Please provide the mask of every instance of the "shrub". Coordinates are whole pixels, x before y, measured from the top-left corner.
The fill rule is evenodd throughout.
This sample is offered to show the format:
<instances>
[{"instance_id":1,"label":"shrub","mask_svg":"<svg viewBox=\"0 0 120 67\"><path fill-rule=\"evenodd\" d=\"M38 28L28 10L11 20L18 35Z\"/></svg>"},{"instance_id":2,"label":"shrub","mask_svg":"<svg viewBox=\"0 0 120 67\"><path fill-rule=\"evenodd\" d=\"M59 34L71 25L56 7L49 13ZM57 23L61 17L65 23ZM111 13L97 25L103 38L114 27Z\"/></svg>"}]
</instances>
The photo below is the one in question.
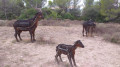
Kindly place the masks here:
<instances>
[{"instance_id":1,"label":"shrub","mask_svg":"<svg viewBox=\"0 0 120 67\"><path fill-rule=\"evenodd\" d=\"M54 19L61 18L61 17L56 10L48 9L50 8L44 8L42 9L44 17L47 19Z\"/></svg>"},{"instance_id":2,"label":"shrub","mask_svg":"<svg viewBox=\"0 0 120 67\"><path fill-rule=\"evenodd\" d=\"M18 19L26 19L33 18L37 12L38 11L33 8L29 8L31 9L27 9L23 10L21 14Z\"/></svg>"},{"instance_id":3,"label":"shrub","mask_svg":"<svg viewBox=\"0 0 120 67\"><path fill-rule=\"evenodd\" d=\"M59 18L64 19L71 19L71 20L75 19L73 15L69 12L65 12L65 11L57 9L55 10L47 8L44 8L42 9L44 17L48 19L55 19Z\"/></svg>"},{"instance_id":4,"label":"shrub","mask_svg":"<svg viewBox=\"0 0 120 67\"><path fill-rule=\"evenodd\" d=\"M72 9L71 8L70 13L74 18L74 20L81 20L81 15L80 17L81 13L81 10L79 9Z\"/></svg>"},{"instance_id":5,"label":"shrub","mask_svg":"<svg viewBox=\"0 0 120 67\"><path fill-rule=\"evenodd\" d=\"M18 17L14 14L10 13L7 14L8 20L16 19Z\"/></svg>"},{"instance_id":6,"label":"shrub","mask_svg":"<svg viewBox=\"0 0 120 67\"><path fill-rule=\"evenodd\" d=\"M5 20L6 17L5 16L3 12L0 12L0 19Z\"/></svg>"},{"instance_id":7,"label":"shrub","mask_svg":"<svg viewBox=\"0 0 120 67\"><path fill-rule=\"evenodd\" d=\"M68 12L62 15L64 16L61 16L65 19L69 19L73 20L74 18L74 16L73 16Z\"/></svg>"},{"instance_id":8,"label":"shrub","mask_svg":"<svg viewBox=\"0 0 120 67\"><path fill-rule=\"evenodd\" d=\"M5 21L4 20L0 20L0 26L5 26Z\"/></svg>"},{"instance_id":9,"label":"shrub","mask_svg":"<svg viewBox=\"0 0 120 67\"><path fill-rule=\"evenodd\" d=\"M56 19L58 16L57 12L53 11L51 11L51 15L50 13L49 18L51 18Z\"/></svg>"},{"instance_id":10,"label":"shrub","mask_svg":"<svg viewBox=\"0 0 120 67\"><path fill-rule=\"evenodd\" d=\"M119 43L120 45L120 25L118 24L113 24L109 23L109 24L108 24L101 23L97 24L97 34L100 34L98 35L103 36L106 41L109 41L115 43Z\"/></svg>"},{"instance_id":11,"label":"shrub","mask_svg":"<svg viewBox=\"0 0 120 67\"><path fill-rule=\"evenodd\" d=\"M92 19L98 22L102 22L106 20L103 19L105 18L102 14L101 16L99 9L98 11L95 7L91 7L89 8L84 8L82 12L82 18L83 20L87 20Z\"/></svg>"},{"instance_id":12,"label":"shrub","mask_svg":"<svg viewBox=\"0 0 120 67\"><path fill-rule=\"evenodd\" d=\"M9 12L10 13L5 14L7 15L7 19L6 17L4 13L0 13L0 19L4 20L8 19L7 20L17 19L15 18L18 17L14 14Z\"/></svg>"},{"instance_id":13,"label":"shrub","mask_svg":"<svg viewBox=\"0 0 120 67\"><path fill-rule=\"evenodd\" d=\"M102 35L104 36L104 40L112 42L112 43L116 43L120 44L120 34L119 36L120 32L116 32L118 33L113 33L112 35L108 34Z\"/></svg>"}]
</instances>

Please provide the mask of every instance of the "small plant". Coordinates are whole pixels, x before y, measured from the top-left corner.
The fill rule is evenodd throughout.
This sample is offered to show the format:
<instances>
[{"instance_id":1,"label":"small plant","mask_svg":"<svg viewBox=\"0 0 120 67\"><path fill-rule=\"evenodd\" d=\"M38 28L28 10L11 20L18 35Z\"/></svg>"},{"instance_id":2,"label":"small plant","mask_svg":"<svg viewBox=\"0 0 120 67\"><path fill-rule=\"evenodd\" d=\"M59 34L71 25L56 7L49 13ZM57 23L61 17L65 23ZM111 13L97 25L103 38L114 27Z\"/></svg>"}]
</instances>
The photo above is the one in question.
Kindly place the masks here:
<instances>
[{"instance_id":1,"label":"small plant","mask_svg":"<svg viewBox=\"0 0 120 67\"><path fill-rule=\"evenodd\" d=\"M52 39L52 38L43 37L39 37L38 42L36 43L43 44L55 44L55 43Z\"/></svg>"},{"instance_id":2,"label":"small plant","mask_svg":"<svg viewBox=\"0 0 120 67\"><path fill-rule=\"evenodd\" d=\"M118 33L113 34L112 39L111 37L111 42L116 43L120 43L120 32Z\"/></svg>"}]
</instances>

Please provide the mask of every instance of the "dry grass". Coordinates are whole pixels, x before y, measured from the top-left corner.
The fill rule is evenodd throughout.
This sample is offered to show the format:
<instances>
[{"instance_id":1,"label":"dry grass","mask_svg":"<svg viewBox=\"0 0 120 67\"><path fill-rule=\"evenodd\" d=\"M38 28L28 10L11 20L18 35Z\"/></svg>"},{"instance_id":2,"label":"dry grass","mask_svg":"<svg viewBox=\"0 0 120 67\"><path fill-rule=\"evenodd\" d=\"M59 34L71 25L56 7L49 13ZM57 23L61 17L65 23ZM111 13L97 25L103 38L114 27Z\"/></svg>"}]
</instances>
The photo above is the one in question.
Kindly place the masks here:
<instances>
[{"instance_id":1,"label":"dry grass","mask_svg":"<svg viewBox=\"0 0 120 67\"><path fill-rule=\"evenodd\" d=\"M73 43L77 40L81 40L82 42L85 46L85 48L79 48L76 50L76 54L75 56L77 67L120 67L120 46L113 43L106 42L100 37L83 37L81 31L82 33L82 26L80 25L74 25L69 27L57 26L38 26L36 30L36 38L37 42L31 43L30 38L29 32L22 32L21 36L23 40L24 41L18 42L17 43L14 37L14 31L13 27L9 27L5 26L4 27L0 27L0 65L3 67L69 67L69 61L66 55L62 55L63 63L62 63L59 65L58 66L55 62L55 58L56 52L55 50L57 45L60 43L70 44L73 45ZM57 44L53 45L55 44L47 44L48 41L50 41L49 43L53 42ZM40 42L45 42L44 44Z\"/></svg>"},{"instance_id":2,"label":"dry grass","mask_svg":"<svg viewBox=\"0 0 120 67\"><path fill-rule=\"evenodd\" d=\"M102 23L98 23L100 24L97 24L97 34L104 37L105 40L108 41L115 43L118 43L119 45L120 41L120 24L117 24L113 23L115 24L111 23L106 24ZM48 20L44 19L44 20L39 21L39 25L42 26L60 26L69 27L73 25L80 25L84 22L82 21L74 20L72 21L68 19L62 20L51 20L53 19ZM54 41L52 41L52 38L46 37L39 37L37 43L50 44L54 44ZM17 20L9 20L3 21L5 20L0 20L0 26L11 26L9 27L13 26L13 23ZM43 40L47 38L50 40Z\"/></svg>"},{"instance_id":3,"label":"dry grass","mask_svg":"<svg viewBox=\"0 0 120 67\"><path fill-rule=\"evenodd\" d=\"M48 20L44 19L44 20L39 21L39 25L42 26L63 26L68 27L74 24L75 25L82 24L83 21L73 20L73 21L68 19L62 20L51 20L53 19ZM9 27L13 26L13 23L17 20L0 20L0 26L11 26Z\"/></svg>"},{"instance_id":4,"label":"dry grass","mask_svg":"<svg viewBox=\"0 0 120 67\"><path fill-rule=\"evenodd\" d=\"M78 25L82 24L82 21L74 20L73 21L68 19L64 19L66 20L43 20L39 22L39 25L44 26L61 26L68 27L72 25L76 25L80 24Z\"/></svg>"},{"instance_id":5,"label":"dry grass","mask_svg":"<svg viewBox=\"0 0 120 67\"><path fill-rule=\"evenodd\" d=\"M0 20L0 26L5 26L5 21L4 20Z\"/></svg>"},{"instance_id":6,"label":"dry grass","mask_svg":"<svg viewBox=\"0 0 120 67\"><path fill-rule=\"evenodd\" d=\"M49 61L51 62L47 62L40 67L70 67L70 64L66 62L60 62L58 65L57 62L53 61Z\"/></svg>"},{"instance_id":7,"label":"dry grass","mask_svg":"<svg viewBox=\"0 0 120 67\"><path fill-rule=\"evenodd\" d=\"M98 35L103 36L106 41L110 41L111 42L120 44L120 24L116 24L110 23L108 24L100 23L98 24L97 25L97 33Z\"/></svg>"},{"instance_id":8,"label":"dry grass","mask_svg":"<svg viewBox=\"0 0 120 67\"><path fill-rule=\"evenodd\" d=\"M12 27L14 22L17 20L0 20L0 26L8 26Z\"/></svg>"},{"instance_id":9,"label":"dry grass","mask_svg":"<svg viewBox=\"0 0 120 67\"><path fill-rule=\"evenodd\" d=\"M40 36L37 38L37 43L40 44L56 44L52 37L48 37Z\"/></svg>"}]
</instances>

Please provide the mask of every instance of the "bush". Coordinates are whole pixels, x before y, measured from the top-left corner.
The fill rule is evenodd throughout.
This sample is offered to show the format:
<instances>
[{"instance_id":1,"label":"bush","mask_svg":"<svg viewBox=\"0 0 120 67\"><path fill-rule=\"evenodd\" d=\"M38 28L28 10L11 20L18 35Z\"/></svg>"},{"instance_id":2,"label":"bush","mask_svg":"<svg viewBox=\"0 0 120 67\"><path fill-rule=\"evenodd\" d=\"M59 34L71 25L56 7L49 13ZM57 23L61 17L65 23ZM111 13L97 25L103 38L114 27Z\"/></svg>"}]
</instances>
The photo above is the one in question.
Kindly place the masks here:
<instances>
[{"instance_id":1,"label":"bush","mask_svg":"<svg viewBox=\"0 0 120 67\"><path fill-rule=\"evenodd\" d=\"M7 20L17 19L15 18L18 17L14 14L9 12L10 13L5 14L7 15ZM4 13L0 13L0 19L5 20L6 20L6 17Z\"/></svg>"},{"instance_id":2,"label":"bush","mask_svg":"<svg viewBox=\"0 0 120 67\"><path fill-rule=\"evenodd\" d=\"M109 41L113 43L117 43L120 44L120 34L119 36L120 32L116 32L118 33L113 33L112 35L107 33L107 34L104 35L104 40Z\"/></svg>"},{"instance_id":3,"label":"bush","mask_svg":"<svg viewBox=\"0 0 120 67\"><path fill-rule=\"evenodd\" d=\"M98 11L95 7L92 7L88 8L84 8L82 15L82 19L85 20L93 19L94 20L98 22L103 22L105 17L101 15L99 9Z\"/></svg>"},{"instance_id":4,"label":"bush","mask_svg":"<svg viewBox=\"0 0 120 67\"><path fill-rule=\"evenodd\" d=\"M81 10L79 9L72 9L71 8L70 13L74 18L74 20L81 20L81 15L80 17L81 13Z\"/></svg>"},{"instance_id":5,"label":"bush","mask_svg":"<svg viewBox=\"0 0 120 67\"><path fill-rule=\"evenodd\" d=\"M69 12L65 12L64 10L57 9L55 10L47 8L43 8L42 10L45 18L50 19L58 19L56 18L65 19L71 19L71 20L75 19L73 15Z\"/></svg>"},{"instance_id":6,"label":"bush","mask_svg":"<svg viewBox=\"0 0 120 67\"><path fill-rule=\"evenodd\" d=\"M57 12L53 11L51 11L51 12L48 16L48 18L56 19L58 16Z\"/></svg>"},{"instance_id":7,"label":"bush","mask_svg":"<svg viewBox=\"0 0 120 67\"><path fill-rule=\"evenodd\" d=\"M65 13L64 13L62 17L64 18L62 19L69 19L73 20L74 19L74 15L73 17L69 12Z\"/></svg>"},{"instance_id":8,"label":"bush","mask_svg":"<svg viewBox=\"0 0 120 67\"><path fill-rule=\"evenodd\" d=\"M0 12L0 18L1 20L5 20L6 18L3 12Z\"/></svg>"},{"instance_id":9,"label":"bush","mask_svg":"<svg viewBox=\"0 0 120 67\"><path fill-rule=\"evenodd\" d=\"M8 20L16 19L18 17L14 14L10 13L7 14Z\"/></svg>"},{"instance_id":10,"label":"bush","mask_svg":"<svg viewBox=\"0 0 120 67\"><path fill-rule=\"evenodd\" d=\"M21 14L18 19L26 19L33 18L37 12L38 11L33 8L29 8L31 9L27 9L23 10Z\"/></svg>"},{"instance_id":11,"label":"bush","mask_svg":"<svg viewBox=\"0 0 120 67\"><path fill-rule=\"evenodd\" d=\"M4 20L0 20L0 26L5 26L5 21Z\"/></svg>"},{"instance_id":12,"label":"bush","mask_svg":"<svg viewBox=\"0 0 120 67\"><path fill-rule=\"evenodd\" d=\"M47 19L54 19L61 18L61 17L56 10L48 9L50 8L44 8L42 9L44 17Z\"/></svg>"},{"instance_id":13,"label":"bush","mask_svg":"<svg viewBox=\"0 0 120 67\"><path fill-rule=\"evenodd\" d=\"M109 41L111 42L120 44L120 25L118 24L113 24L109 23L109 24L100 23L98 24L97 25L97 34L99 34L99 35L104 37L104 40Z\"/></svg>"}]
</instances>

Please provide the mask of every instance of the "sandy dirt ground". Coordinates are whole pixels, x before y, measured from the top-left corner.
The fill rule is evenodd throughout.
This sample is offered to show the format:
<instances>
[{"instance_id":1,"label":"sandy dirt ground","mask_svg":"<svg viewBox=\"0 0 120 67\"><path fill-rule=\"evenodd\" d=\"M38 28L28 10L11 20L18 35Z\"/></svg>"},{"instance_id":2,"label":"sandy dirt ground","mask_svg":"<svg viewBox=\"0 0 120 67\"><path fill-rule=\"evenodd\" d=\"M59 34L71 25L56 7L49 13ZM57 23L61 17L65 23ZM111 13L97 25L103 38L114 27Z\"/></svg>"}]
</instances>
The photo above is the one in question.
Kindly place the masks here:
<instances>
[{"instance_id":1,"label":"sandy dirt ground","mask_svg":"<svg viewBox=\"0 0 120 67\"><path fill-rule=\"evenodd\" d=\"M97 36L91 37L83 37L81 31L82 33L82 26L80 25L75 25L66 27L62 26L38 26L36 30L36 39L37 41L33 43L30 42L30 37L29 32L22 32L21 36L23 40L24 41L18 42L17 43L14 37L14 31L13 27L4 27L6 26L0 27L0 67L70 67L69 64L67 57L68 56L62 55L63 63L62 62L58 65L55 61L55 54L56 54L55 50L56 46L60 43L70 44L73 45L73 43L77 40L81 40L83 43L85 47L86 48L77 48L75 57L77 66L80 67L120 67L120 45L111 43L104 41L102 37Z\"/></svg>"}]
</instances>

